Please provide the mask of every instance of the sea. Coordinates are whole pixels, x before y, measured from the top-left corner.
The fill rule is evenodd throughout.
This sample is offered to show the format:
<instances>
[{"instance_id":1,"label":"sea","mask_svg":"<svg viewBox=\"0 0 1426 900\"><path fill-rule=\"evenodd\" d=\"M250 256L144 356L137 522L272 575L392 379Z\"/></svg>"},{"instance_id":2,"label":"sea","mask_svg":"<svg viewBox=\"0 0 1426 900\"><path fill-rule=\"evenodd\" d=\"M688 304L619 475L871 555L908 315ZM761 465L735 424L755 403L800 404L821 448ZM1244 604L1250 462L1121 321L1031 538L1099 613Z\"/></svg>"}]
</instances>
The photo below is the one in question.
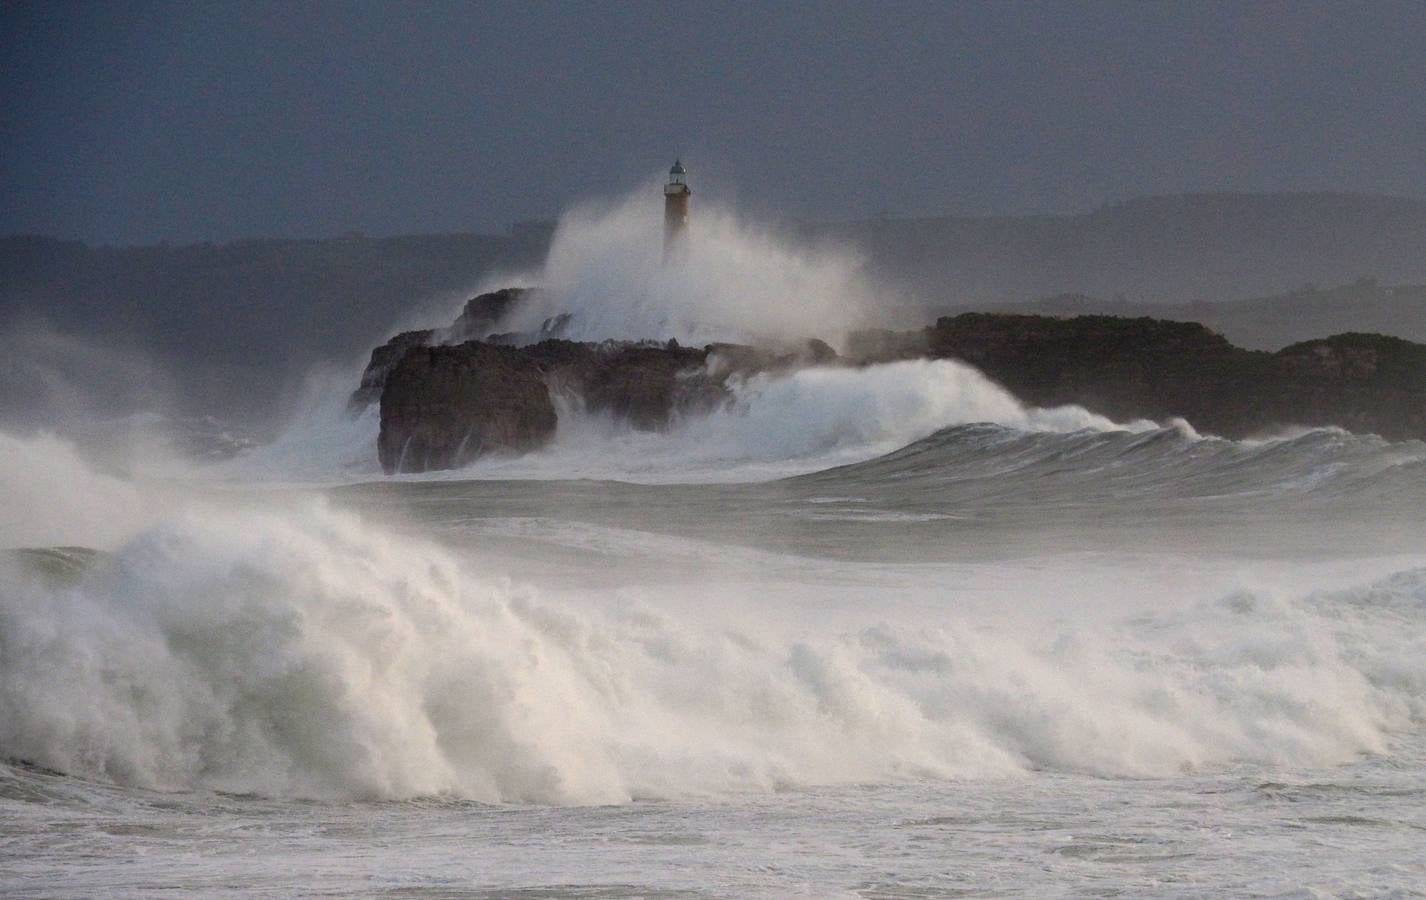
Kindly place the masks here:
<instances>
[{"instance_id":1,"label":"sea","mask_svg":"<svg viewBox=\"0 0 1426 900\"><path fill-rule=\"evenodd\" d=\"M523 458L486 458L461 471L390 477L374 465L375 414L314 413L277 441L222 462L123 468L97 462L58 434L0 436L0 720L0 893L10 897L329 896L509 898L1279 897L1426 897L1426 445L1326 429L1277 428L1246 442L1202 435L1185 422L1113 422L1077 408L1030 409L964 365L922 361L749 380L727 410L644 434L564 404L555 443Z\"/></svg>"}]
</instances>

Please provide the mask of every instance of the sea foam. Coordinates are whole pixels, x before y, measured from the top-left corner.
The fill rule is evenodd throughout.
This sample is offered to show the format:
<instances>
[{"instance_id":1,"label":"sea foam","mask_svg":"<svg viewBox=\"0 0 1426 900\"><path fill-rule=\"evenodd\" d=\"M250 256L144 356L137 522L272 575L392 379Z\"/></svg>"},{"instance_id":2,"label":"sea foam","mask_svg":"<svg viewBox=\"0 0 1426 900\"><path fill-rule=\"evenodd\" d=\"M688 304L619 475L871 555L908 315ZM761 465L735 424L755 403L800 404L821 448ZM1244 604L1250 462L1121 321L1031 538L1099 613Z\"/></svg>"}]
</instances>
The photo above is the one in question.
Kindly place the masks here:
<instances>
[{"instance_id":1,"label":"sea foam","mask_svg":"<svg viewBox=\"0 0 1426 900\"><path fill-rule=\"evenodd\" d=\"M720 629L662 610L602 611L551 598L491 571L476 571L435 545L389 532L318 500L265 508L193 509L141 530L75 584L57 587L7 561L0 584L0 744L5 754L59 770L146 788L235 790L275 796L397 798L444 794L481 800L579 804L776 790L788 786L921 778L1006 777L1043 769L1121 776L1157 776L1245 761L1320 766L1387 749L1393 731L1420 726L1426 689L1426 572L1414 570L1349 591L1289 597L1258 588L1123 622L996 628L943 616L930 623L909 621L889 606L861 626L810 624L795 633L746 621Z\"/></svg>"}]
</instances>

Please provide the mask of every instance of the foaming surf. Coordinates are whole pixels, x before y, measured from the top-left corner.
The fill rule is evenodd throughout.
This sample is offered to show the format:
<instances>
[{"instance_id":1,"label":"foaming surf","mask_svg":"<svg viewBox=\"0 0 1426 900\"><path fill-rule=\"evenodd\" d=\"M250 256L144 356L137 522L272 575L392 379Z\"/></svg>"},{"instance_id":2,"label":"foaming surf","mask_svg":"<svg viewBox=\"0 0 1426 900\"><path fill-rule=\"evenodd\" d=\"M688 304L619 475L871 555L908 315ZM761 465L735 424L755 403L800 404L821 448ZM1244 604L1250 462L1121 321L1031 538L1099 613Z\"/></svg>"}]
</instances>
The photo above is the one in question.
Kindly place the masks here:
<instances>
[{"instance_id":1,"label":"foaming surf","mask_svg":"<svg viewBox=\"0 0 1426 900\"><path fill-rule=\"evenodd\" d=\"M870 314L878 311L881 325L894 302L885 289L878 291L865 279L863 259L847 246L801 244L719 206L700 202L687 242L672 260L663 256L659 186L651 181L623 198L589 203L562 214L547 258L539 271L507 279L506 283L537 284L541 289L530 304L517 308L505 325L509 330L533 332L550 316L570 315L566 336L576 340L678 339L681 343L795 341L818 335L834 341L850 330L868 324Z\"/></svg>"},{"instance_id":2,"label":"foaming surf","mask_svg":"<svg viewBox=\"0 0 1426 900\"><path fill-rule=\"evenodd\" d=\"M1043 504L1058 500L1109 507L1176 500L1233 502L1254 507L1294 500L1310 501L1322 506L1361 505L1389 508L1426 501L1426 445L1419 441L1390 442L1373 435L1357 435L1334 428L1297 430L1279 437L1251 440L1232 440L1200 435L1184 425L1130 430L1084 428L1073 432L1031 431L987 422L945 428L883 456L798 477L795 482L810 489L894 491L909 503L917 497L943 502L974 499L1001 504Z\"/></svg>"},{"instance_id":3,"label":"foaming surf","mask_svg":"<svg viewBox=\"0 0 1426 900\"><path fill-rule=\"evenodd\" d=\"M812 890L889 897L1103 888L1110 876L1133 892L1280 893L1312 874L1326 894L1377 893L1419 881L1426 757L1426 447L1322 428L1229 442L1176 422L1116 422L1076 406L1033 408L960 362L918 360L863 367L814 367L739 381L725 407L646 433L586 412L577 397L558 395L559 429L549 447L516 459L487 456L464 470L385 478L377 465L378 408L349 413L357 372L315 375L291 426L275 442L217 463L176 465L145 438L102 468L64 437L0 433L0 836L7 848L0 893L152 894L157 884L190 892L467 893L484 896L780 896ZM563 217L544 267L495 282L543 288L498 327L527 332L564 313L566 337L779 343L892 323L895 301L867 284L855 254L792 242L700 204L691 243L666 264L648 190L634 200L585 206ZM201 422L189 446L212 458L242 443Z\"/></svg>"},{"instance_id":4,"label":"foaming surf","mask_svg":"<svg viewBox=\"0 0 1426 900\"><path fill-rule=\"evenodd\" d=\"M677 419L663 432L640 432L581 411L576 398L565 398L559 428L551 447L517 458L490 457L461 470L457 477L547 478L593 478L656 482L679 481L755 481L788 476L879 456L949 425L986 421L1029 431L1148 429L1153 423L1137 422L1124 427L1075 405L1046 409L1027 406L969 366L950 360L914 360L859 368L811 367L783 375L760 375L735 385L731 402L708 415Z\"/></svg>"},{"instance_id":5,"label":"foaming surf","mask_svg":"<svg viewBox=\"0 0 1426 900\"><path fill-rule=\"evenodd\" d=\"M1012 627L950 614L923 621L885 601L860 616L794 627L742 617L716 629L669 608L580 606L469 566L433 543L396 535L319 501L258 510L192 510L142 530L61 589L6 560L0 614L0 744L8 755L51 769L136 787L257 793L275 797L394 798L447 795L478 800L578 804L768 792L791 786L922 779L1002 778L1046 770L1119 777L1164 776L1245 763L1323 766L1390 750L1394 735L1419 728L1426 708L1426 570L1410 569L1350 589L1294 595L1269 588L1247 589L1124 620L1019 619Z\"/></svg>"},{"instance_id":6,"label":"foaming surf","mask_svg":"<svg viewBox=\"0 0 1426 900\"><path fill-rule=\"evenodd\" d=\"M827 479L878 477L919 466L926 484L970 477L978 465L984 479L1015 474L1061 484L1078 477L1083 490L1103 499L1155 494L1185 493L1259 495L1303 490L1376 493L1387 498L1404 473L1418 453L1409 442L1396 448L1324 429L1305 429L1252 441L1226 441L1196 433L1188 422L1115 422L1077 406L1043 409L1026 405L974 369L954 360L914 360L862 367L819 367L754 377L734 385L730 402L706 416L675 417L663 431L644 432L585 410L577 396L555 395L560 426L548 447L519 457L491 454L462 469L396 476L396 480L531 479L596 479L651 483L764 481L832 470ZM540 285L497 326L515 332L535 332L551 317L570 315L563 336L581 340L628 339L776 342L805 339L814 330L835 342L845 331L892 314L897 304L867 283L859 259L841 247L800 245L719 208L700 205L694 237L673 261L663 259L655 190L639 190L623 198L586 204L562 215L547 259L537 271L508 274L485 286ZM374 404L353 418L346 404L356 377L315 379L293 424L275 442L204 470L203 474L236 483L332 484L384 479L375 455L380 413ZM933 434L975 425L994 426L986 430Z\"/></svg>"},{"instance_id":7,"label":"foaming surf","mask_svg":"<svg viewBox=\"0 0 1426 900\"><path fill-rule=\"evenodd\" d=\"M1153 429L1153 422L1117 423L1073 405L1046 409L1025 405L971 367L953 360L913 360L863 367L811 367L788 373L759 375L734 384L730 402L706 415L677 417L662 431L639 431L607 417L586 412L577 396L555 394L560 424L549 447L517 457L489 455L462 469L398 476L398 480L456 480L472 478L564 479L591 478L648 482L763 481L876 458L949 426L983 421L1034 433ZM380 414L374 405L353 418L335 391L272 444L207 471L220 477L307 483L352 482L382 477L374 455Z\"/></svg>"},{"instance_id":8,"label":"foaming surf","mask_svg":"<svg viewBox=\"0 0 1426 900\"><path fill-rule=\"evenodd\" d=\"M1323 429L1257 442L1228 442L1175 427L1129 431L1070 410L1025 409L968 369L920 364L874 370L814 370L800 380L749 382L705 432L592 435L577 442L678 481L739 459L750 476L803 471L791 479L735 485L654 485L547 480L380 481L338 488L211 489L95 472L60 438L0 436L0 492L30 512L8 518L0 561L0 812L12 850L0 887L12 893L49 891L57 865L87 860L62 886L73 893L145 893L155 877L132 860L182 852L184 890L300 892L327 861L383 854L368 866L327 865L323 889L341 894L487 884L491 896L669 895L686 889L771 898L802 884L870 884L890 896L946 889L945 845L981 847L975 886L1060 890L1068 874L1098 883L1107 867L1153 889L1166 864L1197 885L1241 890L1245 870L1267 894L1286 883L1258 858L1283 846L1307 848L1291 877L1361 891L1413 878L1426 743L1426 550L1420 543L1423 448ZM301 438L340 451L348 437L336 431ZM1352 849L1337 862L1313 851L1324 839ZM287 461L270 456L257 470L281 474Z\"/></svg>"},{"instance_id":9,"label":"foaming surf","mask_svg":"<svg viewBox=\"0 0 1426 900\"><path fill-rule=\"evenodd\" d=\"M1245 502L1295 496L1349 502L1398 504L1405 498L1422 496L1426 448L1418 441L1393 442L1331 428L1299 429L1253 440L1229 440L1197 433L1188 423L1116 422L1076 406L1038 408L1024 404L970 366L951 360L913 360L865 367L812 367L789 373L761 375L734 384L731 401L707 415L675 417L663 431L642 431L585 410L578 396L555 395L560 423L550 446L521 456L489 455L461 469L393 477L399 481L596 479L648 483L754 482L801 477L809 484L889 484L943 498L974 492L1011 500L1061 496L1085 502L1124 503L1156 498L1239 498ZM318 396L280 439L237 458L197 470L198 476L236 483L335 484L384 479L374 455L380 414L373 404L354 418L336 390Z\"/></svg>"}]
</instances>

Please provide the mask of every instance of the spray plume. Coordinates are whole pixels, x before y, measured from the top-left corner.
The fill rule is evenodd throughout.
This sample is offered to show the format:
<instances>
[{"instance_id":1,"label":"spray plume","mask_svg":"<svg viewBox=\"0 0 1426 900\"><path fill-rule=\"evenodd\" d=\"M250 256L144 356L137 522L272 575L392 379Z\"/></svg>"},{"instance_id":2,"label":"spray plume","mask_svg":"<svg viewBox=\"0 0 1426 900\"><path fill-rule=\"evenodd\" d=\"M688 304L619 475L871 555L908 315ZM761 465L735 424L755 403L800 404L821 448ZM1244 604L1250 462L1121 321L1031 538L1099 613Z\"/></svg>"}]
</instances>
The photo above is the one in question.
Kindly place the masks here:
<instances>
[{"instance_id":1,"label":"spray plume","mask_svg":"<svg viewBox=\"0 0 1426 900\"><path fill-rule=\"evenodd\" d=\"M567 312L573 316L566 336L579 340L630 339L676 340L696 344L714 341L779 342L817 336L836 341L846 331L866 323L873 293L862 272L862 260L847 248L799 246L765 228L753 226L726 209L700 204L693 215L686 241L667 261L664 256L660 199L656 185L648 185L619 201L591 203L573 209L562 217L541 273L513 279L515 283L536 283L544 289L535 302L513 313L510 330L533 331L547 318Z\"/></svg>"}]
</instances>

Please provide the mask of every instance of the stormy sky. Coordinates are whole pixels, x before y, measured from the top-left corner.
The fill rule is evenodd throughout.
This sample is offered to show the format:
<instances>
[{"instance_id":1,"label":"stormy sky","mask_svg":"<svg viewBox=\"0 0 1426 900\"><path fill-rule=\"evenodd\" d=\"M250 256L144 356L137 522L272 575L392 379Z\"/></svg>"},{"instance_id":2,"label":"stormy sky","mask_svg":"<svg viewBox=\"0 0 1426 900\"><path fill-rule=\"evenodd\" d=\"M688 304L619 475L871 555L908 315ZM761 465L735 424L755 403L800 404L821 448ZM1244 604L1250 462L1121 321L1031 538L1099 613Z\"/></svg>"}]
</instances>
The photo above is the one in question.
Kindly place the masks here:
<instances>
[{"instance_id":1,"label":"stormy sky","mask_svg":"<svg viewBox=\"0 0 1426 900\"><path fill-rule=\"evenodd\" d=\"M816 219L1084 209L1137 194L1213 190L1347 190L1422 196L1426 188L1426 3L672 3L5 3L0 118L0 233L39 233L114 244L285 236L503 230L511 221L552 217L572 200L628 190L683 155L696 191L762 215Z\"/></svg>"}]
</instances>

